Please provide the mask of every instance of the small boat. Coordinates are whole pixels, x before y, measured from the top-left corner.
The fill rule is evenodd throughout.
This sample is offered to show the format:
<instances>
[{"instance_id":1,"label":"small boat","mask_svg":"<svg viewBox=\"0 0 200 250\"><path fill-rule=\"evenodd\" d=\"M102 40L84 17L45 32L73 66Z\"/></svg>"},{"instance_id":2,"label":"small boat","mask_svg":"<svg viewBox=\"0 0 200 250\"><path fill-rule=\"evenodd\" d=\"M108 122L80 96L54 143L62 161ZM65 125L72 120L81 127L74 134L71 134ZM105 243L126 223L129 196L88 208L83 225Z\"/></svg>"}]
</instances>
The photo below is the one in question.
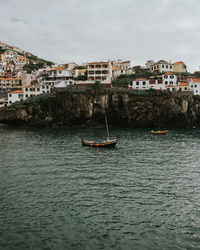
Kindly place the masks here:
<instances>
[{"instance_id":1,"label":"small boat","mask_svg":"<svg viewBox=\"0 0 200 250\"><path fill-rule=\"evenodd\" d=\"M102 147L107 148L114 147L116 145L117 141L117 139L110 140L98 141L92 141L84 140L83 138L82 143L83 146L97 147L102 148Z\"/></svg>"},{"instance_id":2,"label":"small boat","mask_svg":"<svg viewBox=\"0 0 200 250\"><path fill-rule=\"evenodd\" d=\"M106 113L105 115L105 119L107 134L107 138L108 139L104 140L91 141L83 139L82 141L82 145L85 146L95 147L102 148L108 148L115 147L116 143L117 143L117 139L110 139L109 136L109 132L108 127Z\"/></svg>"},{"instance_id":3,"label":"small boat","mask_svg":"<svg viewBox=\"0 0 200 250\"><path fill-rule=\"evenodd\" d=\"M162 130L164 131L158 130L160 131L152 131L151 133L154 135L166 135L168 132L168 130Z\"/></svg>"}]
</instances>

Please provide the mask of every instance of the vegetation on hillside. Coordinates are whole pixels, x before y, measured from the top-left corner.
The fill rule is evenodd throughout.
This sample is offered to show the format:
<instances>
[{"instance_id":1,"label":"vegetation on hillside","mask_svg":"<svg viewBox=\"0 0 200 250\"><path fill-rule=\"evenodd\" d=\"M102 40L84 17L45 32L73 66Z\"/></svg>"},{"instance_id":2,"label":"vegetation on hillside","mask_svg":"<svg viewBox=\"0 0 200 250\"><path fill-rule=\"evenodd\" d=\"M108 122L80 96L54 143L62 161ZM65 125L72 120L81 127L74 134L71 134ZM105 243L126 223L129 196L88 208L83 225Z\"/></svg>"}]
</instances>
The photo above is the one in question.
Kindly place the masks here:
<instances>
[{"instance_id":1,"label":"vegetation on hillside","mask_svg":"<svg viewBox=\"0 0 200 250\"><path fill-rule=\"evenodd\" d=\"M129 74L121 75L117 78L112 81L112 85L115 87L128 87L128 84L132 82L134 79L139 78L150 78L148 77L153 76L158 75L158 74L150 72L151 71L145 71L147 70L138 69L140 70L135 70L137 71L133 74Z\"/></svg>"}]
</instances>

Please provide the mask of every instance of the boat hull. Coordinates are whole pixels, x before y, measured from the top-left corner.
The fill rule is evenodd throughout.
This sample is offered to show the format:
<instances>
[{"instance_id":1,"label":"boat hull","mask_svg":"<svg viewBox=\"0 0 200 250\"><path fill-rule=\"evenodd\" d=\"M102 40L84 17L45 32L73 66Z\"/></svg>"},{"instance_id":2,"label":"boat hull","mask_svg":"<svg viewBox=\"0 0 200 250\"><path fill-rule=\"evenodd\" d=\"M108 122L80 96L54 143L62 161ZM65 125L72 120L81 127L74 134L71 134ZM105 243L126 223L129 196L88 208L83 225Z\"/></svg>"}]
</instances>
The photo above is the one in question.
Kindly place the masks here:
<instances>
[{"instance_id":1,"label":"boat hull","mask_svg":"<svg viewBox=\"0 0 200 250\"><path fill-rule=\"evenodd\" d=\"M169 132L167 130L165 131L152 131L152 134L155 135L165 135Z\"/></svg>"},{"instance_id":2,"label":"boat hull","mask_svg":"<svg viewBox=\"0 0 200 250\"><path fill-rule=\"evenodd\" d=\"M85 146L93 147L102 148L110 148L115 147L116 143L117 143L117 139L113 140L107 141L94 141L82 140L82 145Z\"/></svg>"}]
</instances>

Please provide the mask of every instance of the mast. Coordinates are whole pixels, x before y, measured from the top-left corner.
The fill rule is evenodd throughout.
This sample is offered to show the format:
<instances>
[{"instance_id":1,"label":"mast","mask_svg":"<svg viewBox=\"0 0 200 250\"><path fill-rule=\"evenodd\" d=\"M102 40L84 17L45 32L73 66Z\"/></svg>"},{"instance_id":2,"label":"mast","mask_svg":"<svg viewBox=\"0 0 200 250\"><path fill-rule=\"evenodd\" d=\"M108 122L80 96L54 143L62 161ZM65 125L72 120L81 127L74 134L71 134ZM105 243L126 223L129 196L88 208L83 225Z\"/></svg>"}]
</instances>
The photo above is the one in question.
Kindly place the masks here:
<instances>
[{"instance_id":1,"label":"mast","mask_svg":"<svg viewBox=\"0 0 200 250\"><path fill-rule=\"evenodd\" d=\"M107 133L107 141L109 141L109 133L107 120L106 111L105 113L105 120Z\"/></svg>"}]
</instances>

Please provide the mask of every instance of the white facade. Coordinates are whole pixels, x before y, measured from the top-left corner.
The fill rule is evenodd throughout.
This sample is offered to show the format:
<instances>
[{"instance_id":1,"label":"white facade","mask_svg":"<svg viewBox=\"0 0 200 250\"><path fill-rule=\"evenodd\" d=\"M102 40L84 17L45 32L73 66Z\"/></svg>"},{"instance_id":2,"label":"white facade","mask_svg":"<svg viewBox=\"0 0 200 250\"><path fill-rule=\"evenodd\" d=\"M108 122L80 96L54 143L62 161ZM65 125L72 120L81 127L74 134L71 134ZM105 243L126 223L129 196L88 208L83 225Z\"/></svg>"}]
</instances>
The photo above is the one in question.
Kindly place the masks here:
<instances>
[{"instance_id":1,"label":"white facade","mask_svg":"<svg viewBox=\"0 0 200 250\"><path fill-rule=\"evenodd\" d=\"M130 83L128 87L134 89L149 89L149 79L143 78L139 78L134 80L133 79L132 83Z\"/></svg>"},{"instance_id":2,"label":"white facade","mask_svg":"<svg viewBox=\"0 0 200 250\"><path fill-rule=\"evenodd\" d=\"M75 82L72 75L72 72L64 68L52 68L52 69L40 71L38 73L38 82L41 84L47 84L52 87L57 86L57 85L62 83L63 84L66 86L75 84Z\"/></svg>"},{"instance_id":3,"label":"white facade","mask_svg":"<svg viewBox=\"0 0 200 250\"><path fill-rule=\"evenodd\" d=\"M153 72L161 73L168 72L172 72L174 71L173 66L173 64L163 60L161 60L157 62L150 66L150 70Z\"/></svg>"},{"instance_id":4,"label":"white facade","mask_svg":"<svg viewBox=\"0 0 200 250\"><path fill-rule=\"evenodd\" d=\"M189 84L189 89L194 92L194 95L200 95L200 79L190 79Z\"/></svg>"},{"instance_id":5,"label":"white facade","mask_svg":"<svg viewBox=\"0 0 200 250\"><path fill-rule=\"evenodd\" d=\"M100 81L101 83L110 84L111 84L112 74L112 66L110 61L106 62L96 62L88 63L88 80L90 83L94 83L96 81Z\"/></svg>"},{"instance_id":6,"label":"white facade","mask_svg":"<svg viewBox=\"0 0 200 250\"><path fill-rule=\"evenodd\" d=\"M169 72L166 73L162 75L163 82L165 86L170 85L176 85L178 84L178 80L176 74Z\"/></svg>"},{"instance_id":7,"label":"white facade","mask_svg":"<svg viewBox=\"0 0 200 250\"><path fill-rule=\"evenodd\" d=\"M160 78L151 78L153 79L150 78L149 84L149 88L159 90L164 90L165 88L165 84L164 84L162 79Z\"/></svg>"},{"instance_id":8,"label":"white facade","mask_svg":"<svg viewBox=\"0 0 200 250\"><path fill-rule=\"evenodd\" d=\"M8 93L8 105L12 105L11 104L16 102L19 101L23 101L24 96L24 92L21 90L15 90L17 91L13 91Z\"/></svg>"},{"instance_id":9,"label":"white facade","mask_svg":"<svg viewBox=\"0 0 200 250\"><path fill-rule=\"evenodd\" d=\"M49 85L28 85L30 86L26 86L23 88L24 96L24 100L26 100L28 98L38 95L43 94L50 93L50 89L51 89Z\"/></svg>"}]
</instances>

